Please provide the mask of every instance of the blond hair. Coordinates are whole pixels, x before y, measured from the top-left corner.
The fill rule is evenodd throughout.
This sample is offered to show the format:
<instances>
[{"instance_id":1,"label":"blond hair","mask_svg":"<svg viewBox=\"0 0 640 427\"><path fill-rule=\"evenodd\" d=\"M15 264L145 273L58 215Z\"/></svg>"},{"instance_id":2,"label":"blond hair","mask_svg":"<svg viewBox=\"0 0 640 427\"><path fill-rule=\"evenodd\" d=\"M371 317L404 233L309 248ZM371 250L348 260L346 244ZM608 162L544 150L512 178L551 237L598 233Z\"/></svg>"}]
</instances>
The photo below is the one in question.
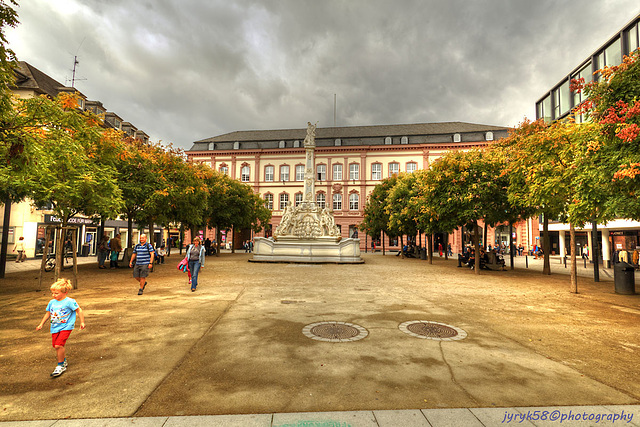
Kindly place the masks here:
<instances>
[{"instance_id":1,"label":"blond hair","mask_svg":"<svg viewBox=\"0 0 640 427\"><path fill-rule=\"evenodd\" d=\"M72 288L73 287L70 280L62 278L60 278L55 282L51 285L50 289L53 290L57 290L64 293L68 293Z\"/></svg>"}]
</instances>

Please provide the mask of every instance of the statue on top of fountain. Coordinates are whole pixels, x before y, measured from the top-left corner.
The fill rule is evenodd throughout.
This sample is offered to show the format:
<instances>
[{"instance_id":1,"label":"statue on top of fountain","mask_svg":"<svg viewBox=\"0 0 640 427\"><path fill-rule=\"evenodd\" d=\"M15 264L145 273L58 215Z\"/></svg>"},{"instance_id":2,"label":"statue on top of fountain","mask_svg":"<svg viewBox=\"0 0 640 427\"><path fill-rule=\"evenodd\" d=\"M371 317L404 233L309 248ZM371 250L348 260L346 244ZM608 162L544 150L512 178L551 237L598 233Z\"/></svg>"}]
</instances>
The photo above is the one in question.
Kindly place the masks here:
<instances>
[{"instance_id":1,"label":"statue on top of fountain","mask_svg":"<svg viewBox=\"0 0 640 427\"><path fill-rule=\"evenodd\" d=\"M281 222L276 228L273 234L274 240L283 239L329 239L337 241L341 240L341 232L335 224L333 212L330 208L321 208L315 201L315 177L312 171L315 169L314 158L316 124L308 122L307 133L304 142L307 163L305 169L303 201L296 206L291 201L285 206Z\"/></svg>"}]
</instances>

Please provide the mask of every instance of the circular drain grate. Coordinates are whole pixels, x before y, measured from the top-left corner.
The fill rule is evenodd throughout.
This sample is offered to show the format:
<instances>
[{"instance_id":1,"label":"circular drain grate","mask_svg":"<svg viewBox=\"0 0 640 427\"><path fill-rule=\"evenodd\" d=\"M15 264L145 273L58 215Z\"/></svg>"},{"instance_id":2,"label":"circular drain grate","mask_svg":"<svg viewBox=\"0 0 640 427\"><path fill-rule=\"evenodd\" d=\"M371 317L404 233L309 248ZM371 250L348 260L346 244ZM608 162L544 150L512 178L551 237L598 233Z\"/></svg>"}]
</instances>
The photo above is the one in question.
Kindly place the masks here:
<instances>
[{"instance_id":1,"label":"circular drain grate","mask_svg":"<svg viewBox=\"0 0 640 427\"><path fill-rule=\"evenodd\" d=\"M353 342L364 338L368 335L368 331L364 328L358 325L344 322L320 322L308 325L303 328L303 334L308 337L315 340L329 342Z\"/></svg>"},{"instance_id":2,"label":"circular drain grate","mask_svg":"<svg viewBox=\"0 0 640 427\"><path fill-rule=\"evenodd\" d=\"M400 330L408 334L418 338L445 341L449 341L460 340L466 338L467 334L465 331L459 328L441 323L428 321L408 321L399 325Z\"/></svg>"}]
</instances>

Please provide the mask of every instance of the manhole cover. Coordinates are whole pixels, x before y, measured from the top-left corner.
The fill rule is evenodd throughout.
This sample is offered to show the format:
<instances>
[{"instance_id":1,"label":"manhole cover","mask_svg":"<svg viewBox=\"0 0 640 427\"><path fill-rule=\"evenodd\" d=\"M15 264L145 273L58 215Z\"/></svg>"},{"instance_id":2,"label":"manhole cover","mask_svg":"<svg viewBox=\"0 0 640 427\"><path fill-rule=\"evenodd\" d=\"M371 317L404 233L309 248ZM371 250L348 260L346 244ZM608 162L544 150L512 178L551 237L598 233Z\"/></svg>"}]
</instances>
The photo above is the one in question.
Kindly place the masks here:
<instances>
[{"instance_id":1,"label":"manhole cover","mask_svg":"<svg viewBox=\"0 0 640 427\"><path fill-rule=\"evenodd\" d=\"M467 334L465 331L459 328L441 323L428 321L421 321L411 321L405 322L399 325L400 330L410 335L418 338L436 340L447 341L460 340L466 338Z\"/></svg>"},{"instance_id":2,"label":"manhole cover","mask_svg":"<svg viewBox=\"0 0 640 427\"><path fill-rule=\"evenodd\" d=\"M315 340L329 342L353 342L364 338L368 335L368 331L364 328L358 325L344 322L320 322L308 325L303 328L303 334L308 337Z\"/></svg>"}]
</instances>

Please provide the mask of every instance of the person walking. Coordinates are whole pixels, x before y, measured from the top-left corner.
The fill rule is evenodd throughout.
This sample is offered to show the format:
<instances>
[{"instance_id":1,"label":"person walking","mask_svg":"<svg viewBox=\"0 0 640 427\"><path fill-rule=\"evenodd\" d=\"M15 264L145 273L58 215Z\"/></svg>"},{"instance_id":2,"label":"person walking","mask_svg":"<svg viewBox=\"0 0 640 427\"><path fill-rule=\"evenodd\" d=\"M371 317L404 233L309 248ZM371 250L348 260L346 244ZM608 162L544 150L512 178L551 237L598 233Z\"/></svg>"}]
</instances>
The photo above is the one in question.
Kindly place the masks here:
<instances>
[{"instance_id":1,"label":"person walking","mask_svg":"<svg viewBox=\"0 0 640 427\"><path fill-rule=\"evenodd\" d=\"M110 253L110 268L113 269L119 268L118 264L118 260L119 254L122 249L121 240L121 236L119 232L109 243Z\"/></svg>"},{"instance_id":2,"label":"person walking","mask_svg":"<svg viewBox=\"0 0 640 427\"><path fill-rule=\"evenodd\" d=\"M129 267L133 268L133 276L136 281L139 282L139 288L138 295L142 295L146 287L147 283L146 278L149 274L149 270L153 267L153 262L155 255L155 251L152 245L147 242L147 236L144 234L140 234L140 243L135 246L130 260Z\"/></svg>"},{"instance_id":3,"label":"person walking","mask_svg":"<svg viewBox=\"0 0 640 427\"><path fill-rule=\"evenodd\" d=\"M13 250L13 252L18 252L18 254L17 258L15 262L17 263L25 261L27 257L26 254L25 246L24 241L24 237L20 235L18 242L15 243Z\"/></svg>"},{"instance_id":4,"label":"person walking","mask_svg":"<svg viewBox=\"0 0 640 427\"><path fill-rule=\"evenodd\" d=\"M50 319L51 323L50 331L52 336L52 344L56 352L57 361L57 365L54 370L50 375L52 377L58 377L66 370L68 365L66 357L66 352L65 348L66 342L75 326L76 316L80 318L80 328L85 329L85 321L83 312L75 300L67 297L68 293L72 288L71 282L67 279L61 278L51 285L50 289L52 294L53 299L48 302L45 315L35 330L41 330L46 321Z\"/></svg>"},{"instance_id":5,"label":"person walking","mask_svg":"<svg viewBox=\"0 0 640 427\"><path fill-rule=\"evenodd\" d=\"M108 233L104 233L99 243L98 248L98 263L100 269L106 269L105 263L106 259L109 254L109 238L107 234Z\"/></svg>"},{"instance_id":6,"label":"person walking","mask_svg":"<svg viewBox=\"0 0 640 427\"><path fill-rule=\"evenodd\" d=\"M191 273L191 291L195 293L198 283L198 274L200 269L204 267L205 253L205 249L203 245L201 245L201 238L197 236L192 240L192 244L188 246L186 253L186 257L188 262L188 266Z\"/></svg>"}]
</instances>

